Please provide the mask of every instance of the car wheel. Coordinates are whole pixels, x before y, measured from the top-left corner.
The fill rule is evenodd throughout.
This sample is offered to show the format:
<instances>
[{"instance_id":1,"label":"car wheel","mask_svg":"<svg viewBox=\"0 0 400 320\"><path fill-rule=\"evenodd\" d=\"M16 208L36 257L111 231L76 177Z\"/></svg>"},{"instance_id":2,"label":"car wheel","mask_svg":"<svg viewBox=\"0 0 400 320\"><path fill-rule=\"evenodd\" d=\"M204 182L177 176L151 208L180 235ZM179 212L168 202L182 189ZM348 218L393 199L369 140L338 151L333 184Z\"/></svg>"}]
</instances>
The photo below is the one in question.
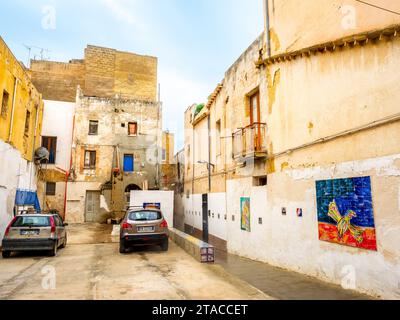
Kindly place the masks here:
<instances>
[{"instance_id":1,"label":"car wheel","mask_svg":"<svg viewBox=\"0 0 400 320\"><path fill-rule=\"evenodd\" d=\"M67 245L67 236L66 236L61 247L63 250Z\"/></svg>"},{"instance_id":2,"label":"car wheel","mask_svg":"<svg viewBox=\"0 0 400 320\"><path fill-rule=\"evenodd\" d=\"M10 258L11 254L11 252L9 251L2 251L2 257L5 259Z\"/></svg>"},{"instance_id":3,"label":"car wheel","mask_svg":"<svg viewBox=\"0 0 400 320\"><path fill-rule=\"evenodd\" d=\"M58 243L56 242L54 245L53 249L49 251L49 256L51 257L55 257L57 254L58 247Z\"/></svg>"},{"instance_id":4,"label":"car wheel","mask_svg":"<svg viewBox=\"0 0 400 320\"><path fill-rule=\"evenodd\" d=\"M161 245L162 250L164 251L168 251L169 247L169 241L167 238L166 241L165 239Z\"/></svg>"},{"instance_id":5,"label":"car wheel","mask_svg":"<svg viewBox=\"0 0 400 320\"><path fill-rule=\"evenodd\" d=\"M124 241L120 241L119 251L122 255L123 254L127 253L127 249Z\"/></svg>"}]
</instances>

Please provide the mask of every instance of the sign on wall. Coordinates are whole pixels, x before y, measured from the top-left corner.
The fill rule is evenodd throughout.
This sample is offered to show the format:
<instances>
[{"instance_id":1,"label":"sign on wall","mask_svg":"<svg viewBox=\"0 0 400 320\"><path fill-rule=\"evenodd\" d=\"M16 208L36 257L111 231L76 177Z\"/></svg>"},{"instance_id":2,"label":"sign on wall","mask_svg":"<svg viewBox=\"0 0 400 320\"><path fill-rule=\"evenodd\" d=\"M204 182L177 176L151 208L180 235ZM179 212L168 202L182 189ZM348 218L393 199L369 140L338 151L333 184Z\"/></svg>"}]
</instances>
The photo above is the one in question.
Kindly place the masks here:
<instances>
[{"instance_id":1,"label":"sign on wall","mask_svg":"<svg viewBox=\"0 0 400 320\"><path fill-rule=\"evenodd\" d=\"M251 231L250 224L250 198L243 198L245 197L241 198L241 228L242 230L250 232Z\"/></svg>"},{"instance_id":2,"label":"sign on wall","mask_svg":"<svg viewBox=\"0 0 400 320\"><path fill-rule=\"evenodd\" d=\"M376 233L373 210L371 183L371 177L362 177L360 178L339 179L320 181L316 182L319 231L319 240L354 247L377 251Z\"/></svg>"}]
</instances>

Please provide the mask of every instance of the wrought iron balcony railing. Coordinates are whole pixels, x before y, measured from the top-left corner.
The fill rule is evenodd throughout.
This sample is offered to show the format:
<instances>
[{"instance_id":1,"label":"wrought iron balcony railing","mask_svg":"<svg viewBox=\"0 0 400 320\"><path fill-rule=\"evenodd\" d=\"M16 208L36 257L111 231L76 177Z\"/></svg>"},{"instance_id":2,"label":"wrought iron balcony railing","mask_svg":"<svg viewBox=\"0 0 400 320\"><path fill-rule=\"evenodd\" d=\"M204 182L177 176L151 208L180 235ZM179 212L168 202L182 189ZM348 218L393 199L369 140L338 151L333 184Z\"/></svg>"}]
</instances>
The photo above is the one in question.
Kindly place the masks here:
<instances>
[{"instance_id":1,"label":"wrought iron balcony railing","mask_svg":"<svg viewBox=\"0 0 400 320\"><path fill-rule=\"evenodd\" d=\"M239 130L233 134L233 159L246 158L265 158L267 155L267 140L266 142L267 127L266 123L254 123L247 127L243 128Z\"/></svg>"}]
</instances>

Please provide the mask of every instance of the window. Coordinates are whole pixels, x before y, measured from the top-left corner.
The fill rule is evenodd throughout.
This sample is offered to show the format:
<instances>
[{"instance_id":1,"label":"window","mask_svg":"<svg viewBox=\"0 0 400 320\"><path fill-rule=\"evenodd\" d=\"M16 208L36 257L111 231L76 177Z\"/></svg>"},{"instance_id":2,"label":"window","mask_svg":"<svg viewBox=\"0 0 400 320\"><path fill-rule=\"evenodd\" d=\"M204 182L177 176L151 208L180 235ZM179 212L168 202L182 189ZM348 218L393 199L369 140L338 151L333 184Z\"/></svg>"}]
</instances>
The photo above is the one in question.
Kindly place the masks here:
<instances>
[{"instance_id":1,"label":"window","mask_svg":"<svg viewBox=\"0 0 400 320\"><path fill-rule=\"evenodd\" d=\"M56 183L51 182L47 182L46 185L46 195L49 196L55 196L56 194Z\"/></svg>"},{"instance_id":2,"label":"window","mask_svg":"<svg viewBox=\"0 0 400 320\"><path fill-rule=\"evenodd\" d=\"M85 151L84 168L87 169L95 169L96 167L96 151Z\"/></svg>"},{"instance_id":3,"label":"window","mask_svg":"<svg viewBox=\"0 0 400 320\"><path fill-rule=\"evenodd\" d=\"M27 111L26 113L25 124L24 135L27 136L29 135L30 125L30 115L31 115L30 111Z\"/></svg>"},{"instance_id":4,"label":"window","mask_svg":"<svg viewBox=\"0 0 400 320\"><path fill-rule=\"evenodd\" d=\"M259 92L257 92L251 96L250 97L250 118L251 124L258 123L260 123L260 103Z\"/></svg>"},{"instance_id":5,"label":"window","mask_svg":"<svg viewBox=\"0 0 400 320\"><path fill-rule=\"evenodd\" d=\"M134 172L134 156L131 154L127 155L124 155L124 172Z\"/></svg>"},{"instance_id":6,"label":"window","mask_svg":"<svg viewBox=\"0 0 400 320\"><path fill-rule=\"evenodd\" d=\"M138 126L137 122L130 122L128 126L128 135L131 136L136 136L138 131Z\"/></svg>"},{"instance_id":7,"label":"window","mask_svg":"<svg viewBox=\"0 0 400 320\"><path fill-rule=\"evenodd\" d=\"M97 121L92 120L90 121L89 122L89 135L98 135L98 128L99 122Z\"/></svg>"},{"instance_id":8,"label":"window","mask_svg":"<svg viewBox=\"0 0 400 320\"><path fill-rule=\"evenodd\" d=\"M2 117L6 117L7 116L9 100L9 96L8 92L4 90L3 93L1 109L1 115Z\"/></svg>"},{"instance_id":9,"label":"window","mask_svg":"<svg viewBox=\"0 0 400 320\"><path fill-rule=\"evenodd\" d=\"M267 186L268 181L267 176L263 176L261 177L257 177L253 178L253 186Z\"/></svg>"},{"instance_id":10,"label":"window","mask_svg":"<svg viewBox=\"0 0 400 320\"><path fill-rule=\"evenodd\" d=\"M162 149L162 160L164 163L167 159L166 154L166 149Z\"/></svg>"},{"instance_id":11,"label":"window","mask_svg":"<svg viewBox=\"0 0 400 320\"><path fill-rule=\"evenodd\" d=\"M220 155L221 155L221 122L220 120L216 122L216 152L217 156Z\"/></svg>"},{"instance_id":12,"label":"window","mask_svg":"<svg viewBox=\"0 0 400 320\"><path fill-rule=\"evenodd\" d=\"M50 154L48 163L50 164L54 164L56 163L56 159L57 141L57 137L42 137L42 147L46 148L48 150Z\"/></svg>"}]
</instances>

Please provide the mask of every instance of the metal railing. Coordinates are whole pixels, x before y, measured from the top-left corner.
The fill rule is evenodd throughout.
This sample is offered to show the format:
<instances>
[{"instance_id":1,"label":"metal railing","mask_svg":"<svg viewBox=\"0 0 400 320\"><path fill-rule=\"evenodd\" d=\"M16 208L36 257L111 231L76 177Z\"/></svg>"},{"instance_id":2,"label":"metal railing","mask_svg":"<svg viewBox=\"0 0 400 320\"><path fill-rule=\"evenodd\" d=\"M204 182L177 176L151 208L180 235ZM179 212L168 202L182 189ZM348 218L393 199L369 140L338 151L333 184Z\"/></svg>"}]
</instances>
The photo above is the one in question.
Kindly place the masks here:
<instances>
[{"instance_id":1,"label":"metal railing","mask_svg":"<svg viewBox=\"0 0 400 320\"><path fill-rule=\"evenodd\" d=\"M267 151L266 135L267 133L267 123L253 123L253 124L239 130L233 134L233 156L235 159L240 158L254 156L254 157L266 155Z\"/></svg>"}]
</instances>

